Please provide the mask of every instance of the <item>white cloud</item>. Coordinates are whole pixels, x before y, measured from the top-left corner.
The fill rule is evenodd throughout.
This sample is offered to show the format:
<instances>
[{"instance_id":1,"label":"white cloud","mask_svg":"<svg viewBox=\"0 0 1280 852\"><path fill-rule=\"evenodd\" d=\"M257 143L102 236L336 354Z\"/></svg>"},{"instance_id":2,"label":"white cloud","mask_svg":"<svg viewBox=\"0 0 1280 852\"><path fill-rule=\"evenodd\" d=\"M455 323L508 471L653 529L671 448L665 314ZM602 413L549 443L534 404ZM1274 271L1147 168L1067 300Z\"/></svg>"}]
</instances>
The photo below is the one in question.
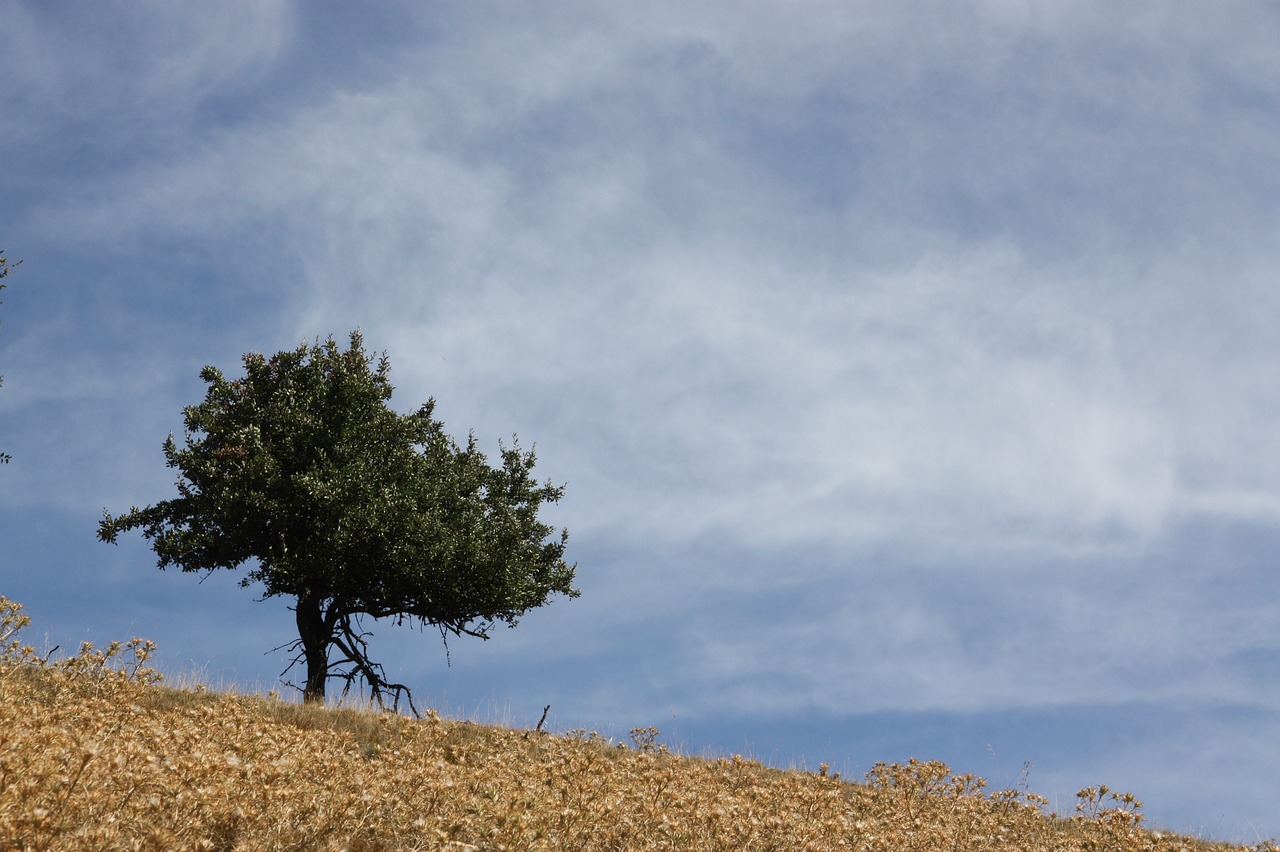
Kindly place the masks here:
<instances>
[{"instance_id":1,"label":"white cloud","mask_svg":"<svg viewBox=\"0 0 1280 852\"><path fill-rule=\"evenodd\" d=\"M977 539L1013 524L1047 537L1155 533L1173 501L1185 458L1216 457L1238 431L1221 418L1203 438L1192 434L1205 419L1162 363L1182 358L1175 324L1144 353L1126 339L1143 304L1113 293L1158 292L1159 282L1126 280L1135 267L1103 258L1073 268L1039 256L1014 234L971 240L960 250L942 222L912 223L909 211L930 205L956 162L999 191L1048 192L1034 146L1014 147L1010 179L993 167L985 121L1026 122L1009 111L1018 84L983 66L963 37L930 30L907 42L909 72L864 86L852 74L869 62L848 45L900 45L904 18L819 4L781 20L769 6L753 6L727 23L717 6L696 7L659 25L583 12L520 28L490 28L483 18L453 20L463 38L400 55L407 73L213 135L165 162L121 173L93 204L45 208L35 221L110 242L157 231L247 241L247 255L228 259L247 274L284 275L295 295L281 341L364 325L372 343L390 348L407 397L434 393L493 432L529 431L593 494L599 520L626 517L635 534L688 536L719 528L745 540L876 538L913 525L947 537ZM754 139L725 136L730 120L689 112L691 89L638 86L637 68L674 80L686 74L715 87L721 108L742 110L752 97L781 97L784 83L814 94L830 87L880 111L885 133L869 151L864 206L899 193L879 227L914 250L915 259L849 258L838 237L858 237L852 221L805 203L776 179L781 160L759 159ZM165 19L148 28L142 91L205 89L269 63L287 41L288 14L264 5L260 39L230 47L235 17ZM1002 95L1005 105L958 132L951 149L924 133L916 151L884 147L899 120L939 120L891 98L909 94L938 66ZM1046 87L1051 127L1069 129L1054 158L1075 148L1131 166L1132 152L1109 152L1085 124L1064 123L1065 111L1102 92L1093 77L1067 77ZM1003 63L1031 64L1010 47L1020 38L1054 34L1030 7L993 5L965 19L961 31L983 31ZM1204 105L1141 98L1142 109L1168 120L1200 120ZM632 115L620 128L583 119L594 105ZM670 192L691 177L701 182L673 218ZM1125 32L1146 44L1145 26L1164 33L1178 21L1160 17ZM557 118L603 134L576 139L557 136ZM1093 14L1072 18L1071 38L1095 38ZM547 446L546 428L575 436L573 453ZM1096 192L1083 166L1063 184ZM1219 413L1239 401L1210 381ZM674 65L654 57L701 44ZM646 116L660 129L631 138ZM1202 271L1217 260L1211 253L1190 259ZM1216 331L1191 325L1193 344ZM257 273L255 262L273 251L273 265ZM834 119L846 123L858 114L844 105ZM516 402L528 413L498 415ZM1258 506L1259 491L1238 498Z\"/></svg>"}]
</instances>

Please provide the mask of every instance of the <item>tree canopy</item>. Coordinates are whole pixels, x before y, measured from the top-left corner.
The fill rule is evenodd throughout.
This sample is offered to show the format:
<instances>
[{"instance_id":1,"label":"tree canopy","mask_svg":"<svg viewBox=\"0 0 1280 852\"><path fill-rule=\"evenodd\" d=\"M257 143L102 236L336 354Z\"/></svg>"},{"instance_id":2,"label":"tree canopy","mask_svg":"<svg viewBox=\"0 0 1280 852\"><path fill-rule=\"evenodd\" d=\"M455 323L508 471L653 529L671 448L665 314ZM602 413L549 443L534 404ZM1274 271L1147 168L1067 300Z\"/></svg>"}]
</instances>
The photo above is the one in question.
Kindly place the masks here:
<instances>
[{"instance_id":1,"label":"tree canopy","mask_svg":"<svg viewBox=\"0 0 1280 852\"><path fill-rule=\"evenodd\" d=\"M553 592L575 597L574 569L563 560L568 534L539 520L539 509L562 498L564 488L533 479L534 452L499 444L500 462L492 466L478 448L473 434L460 446L433 417L434 398L411 414L397 414L386 405L392 394L387 355L374 359L365 353L361 333L355 331L345 352L331 338L266 357L253 352L243 356L244 376L229 380L212 365L200 372L208 386L204 402L184 409L185 439L181 447L170 434L163 447L168 466L179 469L178 496L116 517L105 511L98 537L113 543L120 532L139 527L156 552L160 569L173 564L190 573L254 564L240 585L262 584L266 597L292 596L299 637L290 647L307 669L303 700L323 701L327 679L362 680L380 703L386 693L413 702L407 686L387 681L382 666L368 659L364 617L434 626L444 639L462 634L485 638L498 622L514 626L523 613L546 603Z\"/></svg>"}]
</instances>

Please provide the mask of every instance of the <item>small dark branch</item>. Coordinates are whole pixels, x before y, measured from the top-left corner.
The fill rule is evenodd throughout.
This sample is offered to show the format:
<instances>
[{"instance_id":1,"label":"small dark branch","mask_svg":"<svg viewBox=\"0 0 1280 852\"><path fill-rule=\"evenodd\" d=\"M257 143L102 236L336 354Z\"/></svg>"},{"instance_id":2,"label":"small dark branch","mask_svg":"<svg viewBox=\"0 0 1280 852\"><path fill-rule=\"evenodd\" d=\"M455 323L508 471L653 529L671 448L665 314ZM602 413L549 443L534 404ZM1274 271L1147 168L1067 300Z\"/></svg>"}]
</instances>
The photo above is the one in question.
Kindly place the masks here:
<instances>
[{"instance_id":1,"label":"small dark branch","mask_svg":"<svg viewBox=\"0 0 1280 852\"><path fill-rule=\"evenodd\" d=\"M491 621L476 628L470 628L460 624L441 623L442 629L447 629L456 636L466 635L484 640L488 640L490 636L489 632L494 625Z\"/></svg>"},{"instance_id":2,"label":"small dark branch","mask_svg":"<svg viewBox=\"0 0 1280 852\"><path fill-rule=\"evenodd\" d=\"M485 624L477 628L469 628L459 624L443 622L434 622L440 634L446 653L446 664L451 667L451 653L449 645L449 635L458 636L466 635L486 640L490 638L488 632L493 624Z\"/></svg>"},{"instance_id":3,"label":"small dark branch","mask_svg":"<svg viewBox=\"0 0 1280 852\"><path fill-rule=\"evenodd\" d=\"M393 696L391 710L398 713L401 700L405 700L414 716L420 719L420 714L413 701L411 689L405 684L389 682L385 676L385 670L380 664L369 661L365 637L371 634L353 629L350 616L342 616L336 623L337 634L332 638L332 643L345 657L337 664L350 663L351 669L331 675L345 681L343 695L348 694L353 683L357 678L362 678L369 688L371 699L377 701L380 708L387 709L385 694Z\"/></svg>"},{"instance_id":4,"label":"small dark branch","mask_svg":"<svg viewBox=\"0 0 1280 852\"><path fill-rule=\"evenodd\" d=\"M291 641L281 644L263 653L266 656L285 650L291 651L297 648L301 645L301 639L295 639Z\"/></svg>"},{"instance_id":5,"label":"small dark branch","mask_svg":"<svg viewBox=\"0 0 1280 852\"><path fill-rule=\"evenodd\" d=\"M534 734L538 734L542 733L542 729L550 709L551 705L546 705L543 711L540 719L532 733ZM530 732L526 732L523 736L525 739L529 739Z\"/></svg>"},{"instance_id":6,"label":"small dark branch","mask_svg":"<svg viewBox=\"0 0 1280 852\"><path fill-rule=\"evenodd\" d=\"M278 676L278 678L282 679L296 666L303 661L305 656L303 652L298 650L302 644L300 639L288 643L280 645L263 655L265 655L285 650L291 652L298 651ZM297 685L281 680L285 685L295 686Z\"/></svg>"},{"instance_id":7,"label":"small dark branch","mask_svg":"<svg viewBox=\"0 0 1280 852\"><path fill-rule=\"evenodd\" d=\"M447 667L451 667L451 652L449 646L447 633L443 625L438 625L441 637L446 653L446 663Z\"/></svg>"},{"instance_id":8,"label":"small dark branch","mask_svg":"<svg viewBox=\"0 0 1280 852\"><path fill-rule=\"evenodd\" d=\"M300 692L305 692L305 686L297 684L290 680L284 680L285 676L297 666L305 661L306 657L305 652L302 648L303 644L301 639L296 639L291 642L277 646L264 654L264 656L281 651L296 652L286 666L278 676L280 683L284 686L296 689ZM334 667L330 664L329 668Z\"/></svg>"}]
</instances>

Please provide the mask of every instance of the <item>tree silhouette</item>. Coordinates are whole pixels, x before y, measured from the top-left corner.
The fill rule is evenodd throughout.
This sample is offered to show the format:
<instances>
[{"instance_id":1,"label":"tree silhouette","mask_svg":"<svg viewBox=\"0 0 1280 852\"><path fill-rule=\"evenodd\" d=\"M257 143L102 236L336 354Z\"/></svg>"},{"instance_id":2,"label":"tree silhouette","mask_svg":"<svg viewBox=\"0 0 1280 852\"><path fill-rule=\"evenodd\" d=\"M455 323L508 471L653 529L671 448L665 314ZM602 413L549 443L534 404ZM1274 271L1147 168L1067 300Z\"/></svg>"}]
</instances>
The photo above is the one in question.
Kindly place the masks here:
<instances>
[{"instance_id":1,"label":"tree silhouette","mask_svg":"<svg viewBox=\"0 0 1280 852\"><path fill-rule=\"evenodd\" d=\"M464 634L486 639L498 621L513 626L526 610L544 605L553 592L575 597L574 569L562 559L568 535L538 520L539 508L562 498L563 487L533 480L534 452L499 445L501 462L491 467L472 436L460 447L433 417L434 398L411 414L399 415L386 406L392 392L386 354L374 364L357 330L343 352L331 338L266 358L254 352L243 356L245 376L230 381L211 365L200 374L208 386L204 402L184 409L185 441L180 448L171 434L163 446L167 464L179 470L178 497L114 517L105 511L98 537L112 543L122 531L139 527L157 554L159 568L175 565L188 572L205 572L255 562L240 585L263 584L266 597L293 596L298 639L288 646L296 655L288 668L305 661L304 702L324 702L327 679L362 680L381 705L388 694L417 713L408 687L387 680L383 667L369 658L364 619L406 621L437 627L443 640Z\"/></svg>"}]
</instances>

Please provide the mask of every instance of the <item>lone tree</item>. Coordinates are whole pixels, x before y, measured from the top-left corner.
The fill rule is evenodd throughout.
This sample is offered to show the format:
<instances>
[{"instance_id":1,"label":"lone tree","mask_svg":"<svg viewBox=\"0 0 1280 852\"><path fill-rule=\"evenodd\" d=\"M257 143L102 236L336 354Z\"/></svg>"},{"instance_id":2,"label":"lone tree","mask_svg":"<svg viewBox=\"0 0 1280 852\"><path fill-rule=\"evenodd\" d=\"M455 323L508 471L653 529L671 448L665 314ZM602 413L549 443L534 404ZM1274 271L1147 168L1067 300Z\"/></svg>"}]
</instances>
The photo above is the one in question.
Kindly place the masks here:
<instances>
[{"instance_id":1,"label":"lone tree","mask_svg":"<svg viewBox=\"0 0 1280 852\"><path fill-rule=\"evenodd\" d=\"M344 680L344 693L360 678L383 707L388 694L418 714L408 687L387 681L383 666L369 659L363 618L437 627L443 640L464 634L486 639L498 621L513 626L525 611L544 605L553 592L575 597L574 568L563 560L568 534L538 520L539 508L562 498L563 487L533 480L534 453L500 445L501 465L490 466L472 436L460 447L433 418L434 398L407 416L390 410L389 360L367 356L358 330L345 353L330 339L266 358L253 352L244 356L245 376L229 381L212 365L200 372L208 387L203 403L184 409L185 445L180 448L170 434L163 447L167 463L180 471L177 497L115 517L105 511L98 538L113 543L121 531L140 527L158 556L159 568L175 565L188 572L210 572L256 560L240 586L261 582L267 597L292 596L299 639L285 647L296 654L288 668L305 661L304 702L323 702L328 678Z\"/></svg>"}]
</instances>

